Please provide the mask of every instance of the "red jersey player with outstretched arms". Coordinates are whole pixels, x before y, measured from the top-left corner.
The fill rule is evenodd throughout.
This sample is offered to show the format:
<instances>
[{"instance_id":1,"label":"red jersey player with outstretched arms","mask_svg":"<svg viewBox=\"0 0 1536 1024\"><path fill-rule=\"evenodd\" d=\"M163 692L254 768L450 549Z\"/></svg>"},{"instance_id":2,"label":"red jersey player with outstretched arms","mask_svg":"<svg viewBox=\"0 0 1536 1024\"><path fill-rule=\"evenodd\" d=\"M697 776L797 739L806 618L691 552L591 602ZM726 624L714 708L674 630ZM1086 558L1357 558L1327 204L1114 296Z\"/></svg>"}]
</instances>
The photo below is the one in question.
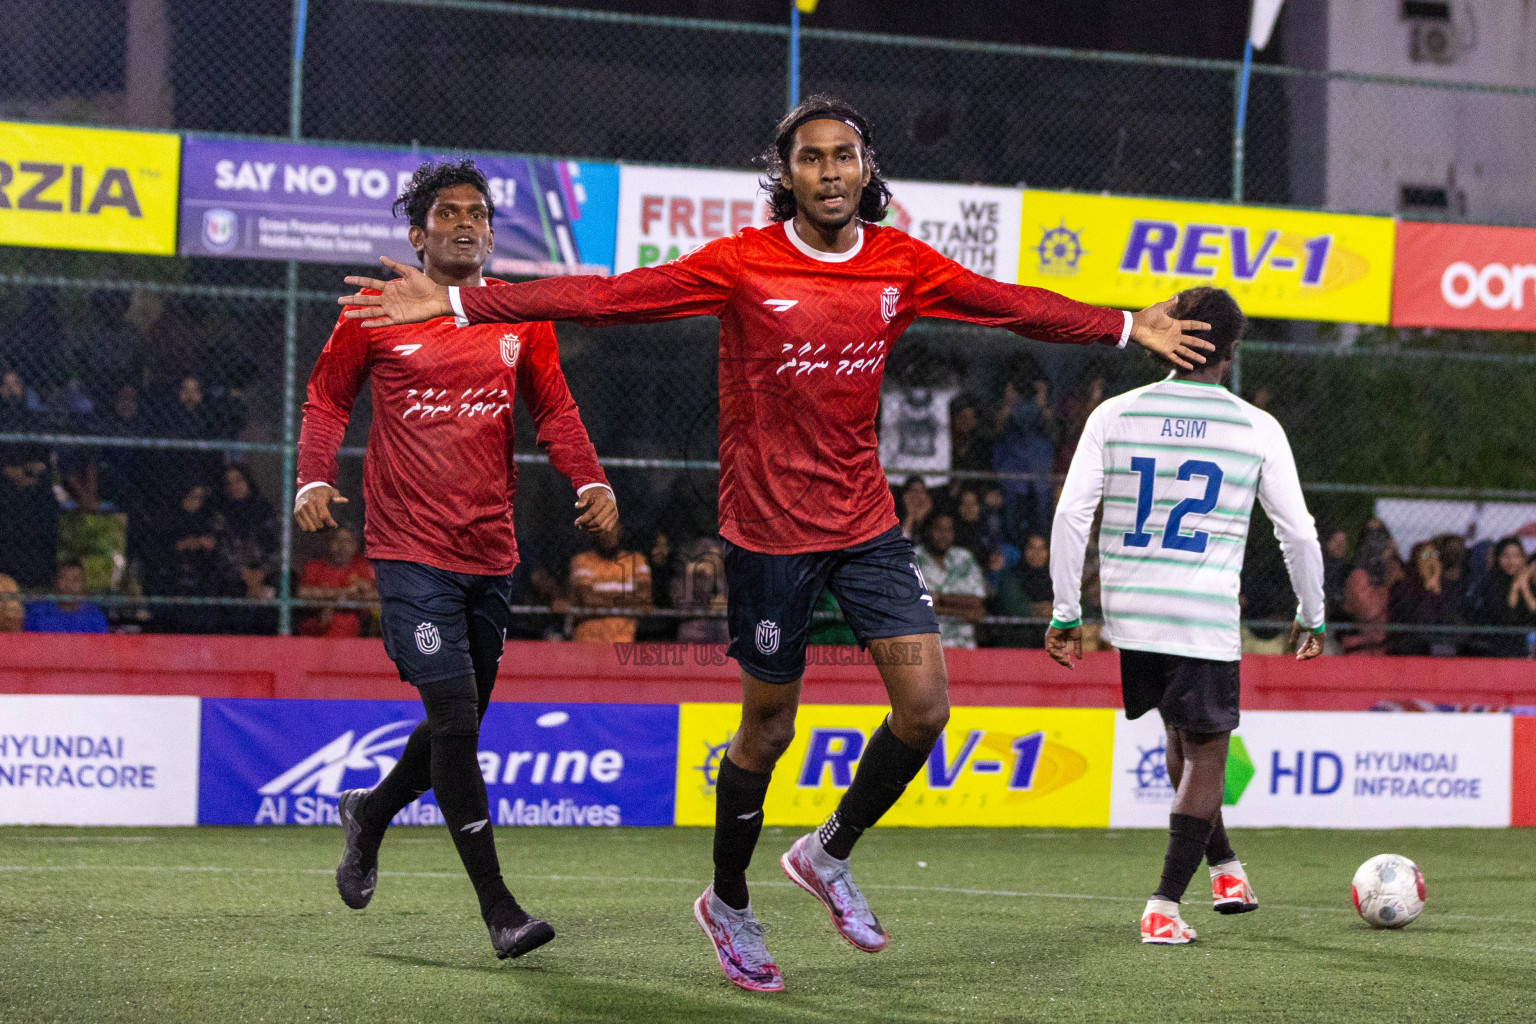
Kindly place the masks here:
<instances>
[{"instance_id":1,"label":"red jersey player with outstretched arms","mask_svg":"<svg viewBox=\"0 0 1536 1024\"><path fill-rule=\"evenodd\" d=\"M430 787L472 882L498 957L517 957L553 939L553 928L523 911L504 884L496 854L485 786L478 761L478 729L494 685L510 614L511 574L517 563L512 504L516 486L512 402L521 395L553 464L578 490L579 526L598 533L617 529L617 513L612 494L560 369L554 329L547 321L472 325L449 316L382 331L367 331L343 315L311 374L300 439L295 519L306 531L335 525L329 506L346 500L335 491L336 457L353 403L366 382L371 391L373 411L364 466L365 538L381 602L384 645L403 679L417 687L426 711L394 766L373 790L348 790L337 801L346 841L336 883L344 902L357 910L367 905L377 883L377 852L391 818ZM493 240L487 180L471 162L420 167L397 202L410 218L410 240L423 260L424 278L476 292L510 287L480 275Z\"/></svg>"},{"instance_id":2,"label":"red jersey player with outstretched arms","mask_svg":"<svg viewBox=\"0 0 1536 1024\"><path fill-rule=\"evenodd\" d=\"M892 702L891 715L858 752L858 771L834 813L817 832L801 837L780 860L790 879L822 901L839 933L860 950L878 952L888 939L848 871L854 841L890 808L922 766L948 720L947 681L931 599L902 533L878 458L875 423L882 372L890 347L917 315L999 326L1044 342L1121 346L1132 339L1186 367L1210 344L1182 333L1206 325L1172 320L1166 302L1134 314L1085 305L1047 291L999 283L976 275L902 232L878 226L891 196L875 162L868 123L845 102L813 96L782 120L767 159L774 226L720 239L671 264L607 278L575 277L533 282L493 291L448 289L387 260L401 280L346 279L382 294L348 296L348 315L380 327L454 313L472 322L554 318L601 326L709 314L720 318L720 518L726 558L731 645L742 672L744 715L718 770L714 882L694 903L695 918L714 944L724 974L742 988L771 992L784 986L750 906L744 875L762 826L762 807L771 771L793 736L812 608L824 585L833 591L852 629L873 655Z\"/></svg>"}]
</instances>

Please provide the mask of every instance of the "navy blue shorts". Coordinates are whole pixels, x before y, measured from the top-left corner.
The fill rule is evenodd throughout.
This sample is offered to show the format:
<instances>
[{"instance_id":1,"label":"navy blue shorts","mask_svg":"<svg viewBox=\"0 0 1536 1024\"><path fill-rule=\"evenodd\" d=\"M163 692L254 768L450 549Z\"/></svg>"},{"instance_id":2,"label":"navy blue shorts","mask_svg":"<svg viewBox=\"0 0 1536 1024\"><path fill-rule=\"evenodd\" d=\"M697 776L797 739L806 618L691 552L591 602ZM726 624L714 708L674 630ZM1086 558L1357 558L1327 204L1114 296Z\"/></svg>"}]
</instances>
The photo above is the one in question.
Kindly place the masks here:
<instances>
[{"instance_id":1,"label":"navy blue shorts","mask_svg":"<svg viewBox=\"0 0 1536 1024\"><path fill-rule=\"evenodd\" d=\"M494 682L510 617L511 575L485 576L447 571L420 563L394 560L371 560L381 601L383 639L386 653L396 665L402 680L418 686L446 679L472 675L483 688Z\"/></svg>"},{"instance_id":2,"label":"navy blue shorts","mask_svg":"<svg viewBox=\"0 0 1536 1024\"><path fill-rule=\"evenodd\" d=\"M931 597L916 565L913 548L897 526L856 546L832 551L794 554L760 554L726 542L724 559L728 596L728 614L731 640L727 652L750 675L769 683L791 683L802 677L805 668L807 638L814 606L824 586L831 589L861 646L875 639L940 632Z\"/></svg>"}]
</instances>

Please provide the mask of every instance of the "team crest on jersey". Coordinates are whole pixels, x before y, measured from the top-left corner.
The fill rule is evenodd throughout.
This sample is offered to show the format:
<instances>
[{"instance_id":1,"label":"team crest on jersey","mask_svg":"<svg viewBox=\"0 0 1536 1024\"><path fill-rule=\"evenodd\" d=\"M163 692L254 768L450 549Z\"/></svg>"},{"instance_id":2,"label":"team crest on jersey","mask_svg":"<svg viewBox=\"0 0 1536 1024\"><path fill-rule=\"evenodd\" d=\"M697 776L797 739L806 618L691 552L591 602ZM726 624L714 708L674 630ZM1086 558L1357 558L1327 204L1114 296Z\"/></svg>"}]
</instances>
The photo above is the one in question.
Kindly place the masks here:
<instances>
[{"instance_id":1,"label":"team crest on jersey","mask_svg":"<svg viewBox=\"0 0 1536 1024\"><path fill-rule=\"evenodd\" d=\"M893 286L888 286L881 292L881 314L884 321L888 324L896 315L900 293L899 289Z\"/></svg>"},{"instance_id":2,"label":"team crest on jersey","mask_svg":"<svg viewBox=\"0 0 1536 1024\"><path fill-rule=\"evenodd\" d=\"M502 336L500 340L500 355L503 362L510 368L515 368L520 351L520 340L518 335L514 333L509 333Z\"/></svg>"},{"instance_id":3,"label":"team crest on jersey","mask_svg":"<svg viewBox=\"0 0 1536 1024\"><path fill-rule=\"evenodd\" d=\"M415 627L415 642L420 652L424 655L432 655L440 649L441 643L440 633L437 626L430 622L424 622Z\"/></svg>"},{"instance_id":4,"label":"team crest on jersey","mask_svg":"<svg viewBox=\"0 0 1536 1024\"><path fill-rule=\"evenodd\" d=\"M780 628L777 623L769 620L762 620L757 624L755 638L757 650L764 655L772 655L777 652L780 642Z\"/></svg>"}]
</instances>

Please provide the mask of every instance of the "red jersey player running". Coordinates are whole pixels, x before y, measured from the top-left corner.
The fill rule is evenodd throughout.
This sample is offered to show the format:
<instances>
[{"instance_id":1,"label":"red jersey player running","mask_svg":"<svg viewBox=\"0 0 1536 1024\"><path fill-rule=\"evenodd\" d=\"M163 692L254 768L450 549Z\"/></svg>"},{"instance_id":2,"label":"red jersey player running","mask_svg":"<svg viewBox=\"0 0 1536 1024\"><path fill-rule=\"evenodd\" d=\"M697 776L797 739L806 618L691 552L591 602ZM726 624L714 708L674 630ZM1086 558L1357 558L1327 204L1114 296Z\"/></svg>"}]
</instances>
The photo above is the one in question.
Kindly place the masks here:
<instances>
[{"instance_id":1,"label":"red jersey player running","mask_svg":"<svg viewBox=\"0 0 1536 1024\"><path fill-rule=\"evenodd\" d=\"M554 466L575 484L582 513L575 524L594 533L617 529L614 499L561 372L553 326L545 321L473 326L445 315L416 326L368 332L343 315L311 373L300 439L296 520L306 532L335 526L330 506L347 501L335 491L336 457L354 401L366 382L371 388L373 413L364 465L366 542L381 600L384 644L402 679L417 686L426 711L393 768L372 791L348 790L338 800L346 841L336 883L345 903L358 910L370 901L377 879L377 852L391 818L431 788L474 887L498 957L517 957L553 939L552 927L524 912L503 884L478 757L478 732L497 674L510 613L510 575L518 562L511 505L516 486L512 401L521 394ZM507 284L480 276L493 244L492 205L485 176L468 160L456 164L422 165L395 204L410 219L409 239L424 264L423 280L472 292L503 290Z\"/></svg>"},{"instance_id":2,"label":"red jersey player running","mask_svg":"<svg viewBox=\"0 0 1536 1024\"><path fill-rule=\"evenodd\" d=\"M712 314L720 318L720 519L726 554L731 653L742 669L743 718L718 769L714 883L694 902L695 918L713 942L726 977L743 988L773 992L784 986L749 904L745 873L761 829L763 804L772 769L792 739L811 612L823 586L829 586L860 641L869 647L891 698L892 713L862 748L854 781L822 828L797 840L780 861L792 880L823 902L840 934L859 949L878 952L888 940L848 871L854 841L893 805L923 764L948 721L947 679L932 602L898 522L878 456L875 423L883 368L891 345L917 316L933 316L1001 327L1046 342L1119 346L1131 339L1187 367L1209 343L1182 334L1206 325L1171 320L1166 303L1132 314L1085 305L1047 291L999 283L971 272L903 232L880 226L891 194L878 171L867 121L847 104L820 95L803 102L781 122L766 161L774 225L719 239L671 264L610 277L566 277L496 289L454 290L388 260L399 281L347 278L349 283L382 292L347 297L348 315L381 327L456 313L475 323L550 318L600 326Z\"/></svg>"}]
</instances>

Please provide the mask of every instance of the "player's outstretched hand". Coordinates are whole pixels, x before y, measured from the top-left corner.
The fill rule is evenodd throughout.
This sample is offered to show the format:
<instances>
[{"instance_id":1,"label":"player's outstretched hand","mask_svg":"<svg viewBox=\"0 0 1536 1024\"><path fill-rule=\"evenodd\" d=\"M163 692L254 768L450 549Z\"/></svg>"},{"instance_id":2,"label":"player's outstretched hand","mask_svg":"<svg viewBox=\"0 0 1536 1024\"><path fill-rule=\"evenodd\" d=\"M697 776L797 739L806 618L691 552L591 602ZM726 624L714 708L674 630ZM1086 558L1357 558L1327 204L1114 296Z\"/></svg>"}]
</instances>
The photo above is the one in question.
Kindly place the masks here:
<instances>
[{"instance_id":1,"label":"player's outstretched hand","mask_svg":"<svg viewBox=\"0 0 1536 1024\"><path fill-rule=\"evenodd\" d=\"M605 487L590 487L578 499L575 506L582 512L575 521L576 527L594 535L601 534L617 527L619 519L616 503L610 490Z\"/></svg>"},{"instance_id":2,"label":"player's outstretched hand","mask_svg":"<svg viewBox=\"0 0 1536 1024\"><path fill-rule=\"evenodd\" d=\"M1214 343L1192 336L1189 332L1210 330L1210 325L1205 322L1173 319L1171 312L1176 300L1171 298L1162 302L1154 304L1132 315L1131 339L1180 368L1188 370L1207 361L1202 352L1215 350Z\"/></svg>"},{"instance_id":3,"label":"player's outstretched hand","mask_svg":"<svg viewBox=\"0 0 1536 1024\"><path fill-rule=\"evenodd\" d=\"M324 528L334 528L338 525L332 515L330 509L331 504L345 504L349 501L334 488L328 485L321 485L306 491L299 499L294 514L295 520L302 532L314 532Z\"/></svg>"},{"instance_id":4,"label":"player's outstretched hand","mask_svg":"<svg viewBox=\"0 0 1536 1024\"><path fill-rule=\"evenodd\" d=\"M1296 657L1298 661L1306 661L1321 655L1324 649L1324 634L1305 629L1299 622L1293 621L1290 636L1290 647L1296 651Z\"/></svg>"},{"instance_id":5,"label":"player's outstretched hand","mask_svg":"<svg viewBox=\"0 0 1536 1024\"><path fill-rule=\"evenodd\" d=\"M358 288L358 293L341 297L336 301L345 306L361 307L347 310L344 315L349 319L362 320L365 327L382 327L420 322L453 314L446 287L438 284L420 270L387 257L380 257L380 262L388 269L401 276L396 280L386 281L359 276L347 276L345 282ZM364 290L373 290L380 294L366 294Z\"/></svg>"},{"instance_id":6,"label":"player's outstretched hand","mask_svg":"<svg viewBox=\"0 0 1536 1024\"><path fill-rule=\"evenodd\" d=\"M1059 664L1069 669L1075 669L1074 660L1079 661L1083 659L1083 631L1081 625L1066 629L1062 629L1053 625L1048 628L1045 638L1045 649L1049 656Z\"/></svg>"}]
</instances>

